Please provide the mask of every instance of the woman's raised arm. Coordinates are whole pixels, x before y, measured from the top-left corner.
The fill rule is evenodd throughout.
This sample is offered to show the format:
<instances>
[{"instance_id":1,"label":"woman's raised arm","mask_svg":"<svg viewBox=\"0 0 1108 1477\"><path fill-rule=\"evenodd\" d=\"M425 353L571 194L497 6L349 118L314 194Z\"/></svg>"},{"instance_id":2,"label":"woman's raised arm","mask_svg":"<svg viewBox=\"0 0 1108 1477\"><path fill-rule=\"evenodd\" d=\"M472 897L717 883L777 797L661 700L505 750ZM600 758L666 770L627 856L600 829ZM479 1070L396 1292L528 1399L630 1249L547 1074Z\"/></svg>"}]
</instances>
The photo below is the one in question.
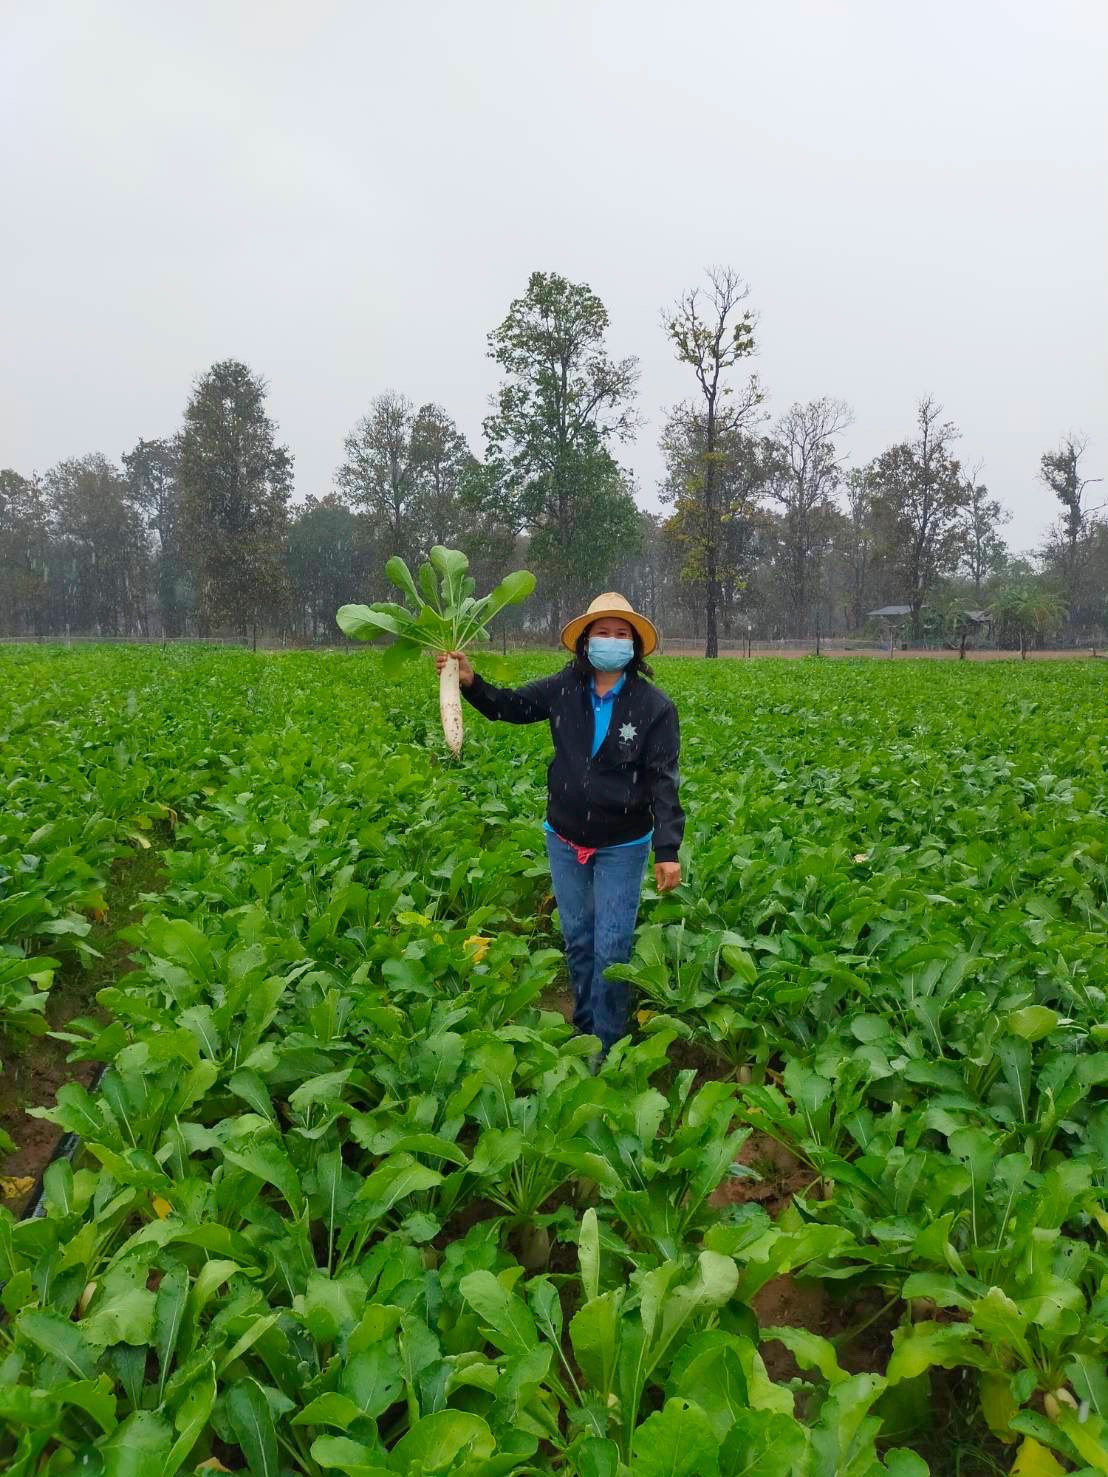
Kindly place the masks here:
<instances>
[{"instance_id":1,"label":"woman's raised arm","mask_svg":"<svg viewBox=\"0 0 1108 1477\"><path fill-rule=\"evenodd\" d=\"M462 695L469 704L489 719L521 724L543 721L549 718L551 697L558 683L557 676L538 679L515 689L498 687L487 682L475 672L465 653L436 653L436 664L440 671L448 656L453 655L459 664L459 682Z\"/></svg>"}]
</instances>

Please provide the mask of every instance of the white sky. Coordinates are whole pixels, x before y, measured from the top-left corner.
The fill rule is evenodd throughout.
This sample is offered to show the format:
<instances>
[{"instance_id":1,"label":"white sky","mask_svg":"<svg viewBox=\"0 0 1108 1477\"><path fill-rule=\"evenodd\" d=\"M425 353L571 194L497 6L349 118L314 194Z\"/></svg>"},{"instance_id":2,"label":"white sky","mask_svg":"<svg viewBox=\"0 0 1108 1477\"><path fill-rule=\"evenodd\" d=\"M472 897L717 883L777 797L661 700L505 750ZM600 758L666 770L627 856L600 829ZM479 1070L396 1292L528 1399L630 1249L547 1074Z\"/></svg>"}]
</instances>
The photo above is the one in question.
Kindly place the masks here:
<instances>
[{"instance_id":1,"label":"white sky","mask_svg":"<svg viewBox=\"0 0 1108 1477\"><path fill-rule=\"evenodd\" d=\"M1039 455L1071 427L1090 435L1089 475L1108 475L1108 174L1108 8L1099 0L536 0L188 1L0 0L0 282L0 463L26 472L93 449L117 457L137 440L175 430L193 377L218 357L239 356L271 381L271 410L296 457L298 495L326 492L347 430L384 387L443 403L481 452L480 423L496 377L484 340L535 268L590 282L610 309L612 352L641 356L643 429L624 457L653 507L663 407L692 390L658 327L659 311L709 263L730 263L748 279L760 318L758 367L778 412L795 399L835 394L855 407L846 450L861 462L910 431L915 398L931 390L964 432L959 451L1013 509L1012 545L1031 546L1054 511L1035 482Z\"/></svg>"}]
</instances>

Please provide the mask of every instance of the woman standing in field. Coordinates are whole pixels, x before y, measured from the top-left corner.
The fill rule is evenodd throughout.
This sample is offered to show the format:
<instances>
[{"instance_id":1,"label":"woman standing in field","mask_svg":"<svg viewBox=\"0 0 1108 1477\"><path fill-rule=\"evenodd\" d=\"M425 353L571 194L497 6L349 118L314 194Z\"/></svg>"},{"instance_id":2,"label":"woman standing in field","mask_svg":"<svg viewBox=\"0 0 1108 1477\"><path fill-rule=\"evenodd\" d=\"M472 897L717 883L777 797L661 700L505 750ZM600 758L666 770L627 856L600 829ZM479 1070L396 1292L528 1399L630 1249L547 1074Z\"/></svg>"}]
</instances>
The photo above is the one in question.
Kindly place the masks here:
<instances>
[{"instance_id":1,"label":"woman standing in field","mask_svg":"<svg viewBox=\"0 0 1108 1477\"><path fill-rule=\"evenodd\" d=\"M560 640L575 658L557 674L511 689L492 686L475 673L464 653L455 653L463 697L487 718L515 723L549 722L555 750L548 772L546 844L574 994L574 1025L600 1039L603 1054L628 1031L627 985L604 978L605 969L630 957L644 873L652 843L658 891L669 891L682 881L678 856L685 822L678 796L679 725L673 702L651 682L645 659L658 645L657 629L620 594L607 593L594 600L585 613L565 625ZM436 657L440 670L447 655Z\"/></svg>"}]
</instances>

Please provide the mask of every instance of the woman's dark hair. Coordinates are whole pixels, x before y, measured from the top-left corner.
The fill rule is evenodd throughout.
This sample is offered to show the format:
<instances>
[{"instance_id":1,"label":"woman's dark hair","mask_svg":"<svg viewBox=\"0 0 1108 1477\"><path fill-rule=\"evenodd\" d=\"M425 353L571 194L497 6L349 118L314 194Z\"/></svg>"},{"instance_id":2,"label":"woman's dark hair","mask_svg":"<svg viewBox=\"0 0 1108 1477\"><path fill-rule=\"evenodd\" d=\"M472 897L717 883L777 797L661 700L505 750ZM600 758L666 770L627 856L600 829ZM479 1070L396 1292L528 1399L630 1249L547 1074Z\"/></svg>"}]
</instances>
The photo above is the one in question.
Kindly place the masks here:
<instances>
[{"instance_id":1,"label":"woman's dark hair","mask_svg":"<svg viewBox=\"0 0 1108 1477\"><path fill-rule=\"evenodd\" d=\"M643 656L643 643L638 631L632 626L632 637L634 654L624 671L627 675L651 678L655 675ZM593 622L582 631L575 644L574 670L582 681L589 680L594 672L588 659L587 650L589 631Z\"/></svg>"}]
</instances>

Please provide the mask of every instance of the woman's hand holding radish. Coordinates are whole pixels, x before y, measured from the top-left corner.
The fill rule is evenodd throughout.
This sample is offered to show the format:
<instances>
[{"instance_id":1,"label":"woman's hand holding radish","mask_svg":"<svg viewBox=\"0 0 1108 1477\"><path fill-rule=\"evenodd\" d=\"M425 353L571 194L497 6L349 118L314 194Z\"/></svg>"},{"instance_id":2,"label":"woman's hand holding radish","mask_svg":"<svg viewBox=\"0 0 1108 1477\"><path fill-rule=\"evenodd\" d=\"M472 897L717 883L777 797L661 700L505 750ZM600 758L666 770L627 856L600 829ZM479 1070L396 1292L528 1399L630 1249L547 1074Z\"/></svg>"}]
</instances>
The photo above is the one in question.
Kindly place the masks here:
<instances>
[{"instance_id":1,"label":"woman's hand holding radish","mask_svg":"<svg viewBox=\"0 0 1108 1477\"><path fill-rule=\"evenodd\" d=\"M470 686L474 678L474 671L468 658L464 652L457 651L448 653L437 650L434 654L437 672L441 675L443 669L448 659L452 658L458 663L458 676L460 685L464 687Z\"/></svg>"}]
</instances>

